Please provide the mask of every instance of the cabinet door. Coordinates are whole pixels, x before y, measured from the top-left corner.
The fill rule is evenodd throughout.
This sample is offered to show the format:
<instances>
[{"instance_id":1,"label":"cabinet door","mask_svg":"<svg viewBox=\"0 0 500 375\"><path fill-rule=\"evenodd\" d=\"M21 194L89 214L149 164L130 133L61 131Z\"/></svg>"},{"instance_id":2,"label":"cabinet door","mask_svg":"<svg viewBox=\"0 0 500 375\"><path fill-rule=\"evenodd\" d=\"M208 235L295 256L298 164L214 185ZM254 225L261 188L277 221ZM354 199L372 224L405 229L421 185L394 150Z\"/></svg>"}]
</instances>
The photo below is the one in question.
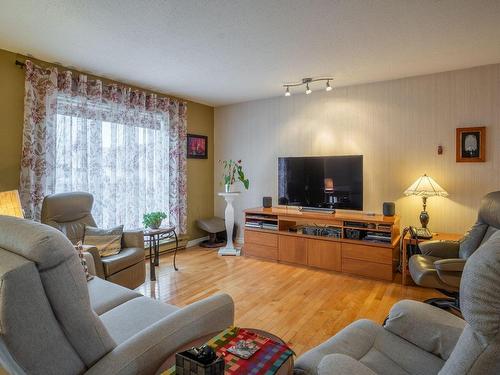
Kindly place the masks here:
<instances>
[{"instance_id":1,"label":"cabinet door","mask_svg":"<svg viewBox=\"0 0 500 375\"><path fill-rule=\"evenodd\" d=\"M308 265L314 267L336 271L341 271L341 244L336 242L311 239L307 239L306 243L308 259Z\"/></svg>"},{"instance_id":2,"label":"cabinet door","mask_svg":"<svg viewBox=\"0 0 500 375\"><path fill-rule=\"evenodd\" d=\"M305 238L293 237L295 236L279 235L279 246L278 250L279 260L287 262L300 264L305 265L307 264L307 254L306 243Z\"/></svg>"}]
</instances>

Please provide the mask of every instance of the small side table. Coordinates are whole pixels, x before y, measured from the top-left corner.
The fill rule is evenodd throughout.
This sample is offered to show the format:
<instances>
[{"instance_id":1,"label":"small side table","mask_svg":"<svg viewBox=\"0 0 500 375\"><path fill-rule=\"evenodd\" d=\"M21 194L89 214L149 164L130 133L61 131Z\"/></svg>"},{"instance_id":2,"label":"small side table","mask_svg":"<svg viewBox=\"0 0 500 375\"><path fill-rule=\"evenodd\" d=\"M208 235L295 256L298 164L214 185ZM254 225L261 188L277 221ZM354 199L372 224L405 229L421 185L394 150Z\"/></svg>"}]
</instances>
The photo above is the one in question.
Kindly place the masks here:
<instances>
[{"instance_id":1,"label":"small side table","mask_svg":"<svg viewBox=\"0 0 500 375\"><path fill-rule=\"evenodd\" d=\"M433 233L433 237L430 239L418 239L418 241L410 237L409 233L406 234L403 240L403 250L401 256L401 269L402 277L401 279L402 285L415 285L409 273L408 267L407 246L411 244L422 243L422 242L438 240L446 240L457 241L463 237L463 234L448 233L444 233L436 232L438 233Z\"/></svg>"},{"instance_id":2,"label":"small side table","mask_svg":"<svg viewBox=\"0 0 500 375\"><path fill-rule=\"evenodd\" d=\"M176 265L176 256L178 248L178 238L174 227L164 227L166 228L150 229L146 229L143 231L145 240L149 242L149 250L150 272L150 281L156 281L155 266L159 266L159 254L160 240L166 239L174 237L176 244L174 252L173 262L173 266L175 271L179 271Z\"/></svg>"}]
</instances>

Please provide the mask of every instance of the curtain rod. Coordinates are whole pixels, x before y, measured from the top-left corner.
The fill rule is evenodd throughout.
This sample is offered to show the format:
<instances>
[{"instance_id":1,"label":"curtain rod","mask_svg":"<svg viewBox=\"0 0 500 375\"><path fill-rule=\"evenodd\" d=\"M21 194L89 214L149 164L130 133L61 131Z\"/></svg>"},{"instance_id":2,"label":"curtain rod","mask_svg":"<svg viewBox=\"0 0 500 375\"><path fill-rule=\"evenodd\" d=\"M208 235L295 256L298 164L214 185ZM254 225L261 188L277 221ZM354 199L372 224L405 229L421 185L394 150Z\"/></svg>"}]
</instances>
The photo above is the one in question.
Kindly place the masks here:
<instances>
[{"instance_id":1,"label":"curtain rod","mask_svg":"<svg viewBox=\"0 0 500 375\"><path fill-rule=\"evenodd\" d=\"M27 65L25 63L18 60L16 60L15 63L15 65L20 66L18 67L23 68Z\"/></svg>"}]
</instances>

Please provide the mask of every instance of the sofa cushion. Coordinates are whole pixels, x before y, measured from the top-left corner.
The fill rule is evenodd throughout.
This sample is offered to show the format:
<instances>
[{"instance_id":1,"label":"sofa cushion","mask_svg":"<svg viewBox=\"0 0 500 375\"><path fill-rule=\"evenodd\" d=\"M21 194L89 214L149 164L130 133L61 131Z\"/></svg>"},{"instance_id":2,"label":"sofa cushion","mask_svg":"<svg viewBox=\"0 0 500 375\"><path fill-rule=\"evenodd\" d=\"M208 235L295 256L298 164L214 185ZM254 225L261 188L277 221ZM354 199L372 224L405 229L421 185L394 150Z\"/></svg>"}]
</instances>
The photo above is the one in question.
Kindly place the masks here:
<instances>
[{"instance_id":1,"label":"sofa cushion","mask_svg":"<svg viewBox=\"0 0 500 375\"><path fill-rule=\"evenodd\" d=\"M101 258L106 276L108 276L118 272L136 264L144 261L145 256L143 248L125 248L121 250L118 254L109 256L104 258Z\"/></svg>"},{"instance_id":2,"label":"sofa cushion","mask_svg":"<svg viewBox=\"0 0 500 375\"><path fill-rule=\"evenodd\" d=\"M116 284L107 281L97 277L94 277L88 284L89 293L91 305L96 314L101 315L106 312L134 298L141 297L142 294Z\"/></svg>"},{"instance_id":3,"label":"sofa cushion","mask_svg":"<svg viewBox=\"0 0 500 375\"><path fill-rule=\"evenodd\" d=\"M316 373L319 365L323 358L330 354L343 354L351 357L378 374L390 375L395 374L412 374L416 375L437 374L445 362L437 357L421 349L407 341L389 332L379 325L369 320L358 320L345 328L329 340L304 354L297 361L295 367L302 370L308 374Z\"/></svg>"},{"instance_id":4,"label":"sofa cushion","mask_svg":"<svg viewBox=\"0 0 500 375\"><path fill-rule=\"evenodd\" d=\"M162 303L147 297L139 297L130 300L105 313L100 316L101 320L113 339L119 344L165 317L178 310L178 307Z\"/></svg>"}]
</instances>

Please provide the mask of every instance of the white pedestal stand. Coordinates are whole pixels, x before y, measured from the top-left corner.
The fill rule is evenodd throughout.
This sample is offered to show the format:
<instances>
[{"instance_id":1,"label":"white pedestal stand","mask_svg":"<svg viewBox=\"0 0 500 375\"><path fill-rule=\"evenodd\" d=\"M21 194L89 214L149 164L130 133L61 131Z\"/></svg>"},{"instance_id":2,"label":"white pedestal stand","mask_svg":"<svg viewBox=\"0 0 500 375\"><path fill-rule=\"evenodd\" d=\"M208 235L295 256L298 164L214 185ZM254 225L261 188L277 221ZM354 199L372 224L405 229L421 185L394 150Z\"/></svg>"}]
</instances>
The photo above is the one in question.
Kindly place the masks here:
<instances>
[{"instance_id":1,"label":"white pedestal stand","mask_svg":"<svg viewBox=\"0 0 500 375\"><path fill-rule=\"evenodd\" d=\"M227 242L226 246L219 249L218 254L222 256L240 256L240 249L235 248L233 242L234 215L234 209L232 203L237 196L240 195L240 192L221 192L217 195L224 197L226 202L225 217L225 224L227 236Z\"/></svg>"}]
</instances>

